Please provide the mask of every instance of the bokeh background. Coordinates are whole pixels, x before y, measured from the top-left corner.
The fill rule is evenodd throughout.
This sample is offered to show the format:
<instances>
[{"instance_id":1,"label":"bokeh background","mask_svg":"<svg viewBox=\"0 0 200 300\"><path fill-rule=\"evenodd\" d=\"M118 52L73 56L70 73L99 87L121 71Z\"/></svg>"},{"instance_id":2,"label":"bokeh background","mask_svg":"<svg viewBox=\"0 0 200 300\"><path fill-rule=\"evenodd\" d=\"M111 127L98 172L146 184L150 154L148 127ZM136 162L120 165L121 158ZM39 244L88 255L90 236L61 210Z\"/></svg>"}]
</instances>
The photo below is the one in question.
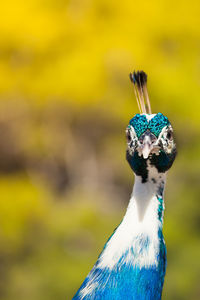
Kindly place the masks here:
<instances>
[{"instance_id":1,"label":"bokeh background","mask_svg":"<svg viewBox=\"0 0 200 300\"><path fill-rule=\"evenodd\" d=\"M0 300L36 300L71 299L96 260L104 244L125 213L134 180L133 175L125 159L125 128L130 118L138 112L132 86L127 75L134 69L144 69L149 76L148 85L153 111L166 114L174 126L179 154L173 167L169 172L165 198L166 203L164 231L168 252L168 266L163 295L163 300L200 300L200 189L199 185L200 171L200 123L200 1L183 1L83 0L8 0L1 3L0 16Z\"/></svg>"}]
</instances>

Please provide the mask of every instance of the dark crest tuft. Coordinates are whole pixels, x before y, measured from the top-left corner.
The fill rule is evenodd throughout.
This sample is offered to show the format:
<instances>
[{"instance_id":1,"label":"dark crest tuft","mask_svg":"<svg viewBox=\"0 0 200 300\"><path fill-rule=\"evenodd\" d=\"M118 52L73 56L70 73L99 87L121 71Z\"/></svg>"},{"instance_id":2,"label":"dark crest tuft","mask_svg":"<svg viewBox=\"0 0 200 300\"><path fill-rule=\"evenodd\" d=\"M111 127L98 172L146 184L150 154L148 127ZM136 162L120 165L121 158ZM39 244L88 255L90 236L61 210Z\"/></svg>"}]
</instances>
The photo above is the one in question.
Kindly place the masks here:
<instances>
[{"instance_id":1,"label":"dark crest tuft","mask_svg":"<svg viewBox=\"0 0 200 300\"><path fill-rule=\"evenodd\" d=\"M147 87L147 74L143 71L139 71L135 72L135 71L132 73L130 73L130 79L134 86L134 90L140 113L147 113L151 114L151 108L148 94Z\"/></svg>"}]
</instances>

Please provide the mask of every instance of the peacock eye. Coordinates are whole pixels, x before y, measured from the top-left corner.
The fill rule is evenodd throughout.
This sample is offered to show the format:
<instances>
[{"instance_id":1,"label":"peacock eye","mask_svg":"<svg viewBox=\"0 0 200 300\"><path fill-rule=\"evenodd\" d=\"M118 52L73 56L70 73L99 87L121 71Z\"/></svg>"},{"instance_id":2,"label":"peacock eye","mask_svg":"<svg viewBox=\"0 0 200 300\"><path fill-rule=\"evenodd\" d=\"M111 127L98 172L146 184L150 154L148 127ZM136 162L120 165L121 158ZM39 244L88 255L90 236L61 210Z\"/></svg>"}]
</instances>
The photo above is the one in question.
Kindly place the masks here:
<instances>
[{"instance_id":1,"label":"peacock eye","mask_svg":"<svg viewBox=\"0 0 200 300\"><path fill-rule=\"evenodd\" d=\"M166 135L167 139L172 140L173 136L173 135L172 131L168 131L167 133L167 137Z\"/></svg>"},{"instance_id":2,"label":"peacock eye","mask_svg":"<svg viewBox=\"0 0 200 300\"><path fill-rule=\"evenodd\" d=\"M128 131L127 129L126 134L127 142L130 143L132 139L131 136L129 129Z\"/></svg>"}]
</instances>

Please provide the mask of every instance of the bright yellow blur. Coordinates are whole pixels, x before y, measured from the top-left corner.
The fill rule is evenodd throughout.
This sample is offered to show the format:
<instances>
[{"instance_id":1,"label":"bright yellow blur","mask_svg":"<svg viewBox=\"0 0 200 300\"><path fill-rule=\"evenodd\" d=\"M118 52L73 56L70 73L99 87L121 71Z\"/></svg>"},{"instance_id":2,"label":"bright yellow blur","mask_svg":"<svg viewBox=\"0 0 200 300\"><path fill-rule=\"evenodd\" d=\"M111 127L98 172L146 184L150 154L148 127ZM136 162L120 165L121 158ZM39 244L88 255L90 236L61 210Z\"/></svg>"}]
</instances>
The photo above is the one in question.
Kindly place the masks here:
<instances>
[{"instance_id":1,"label":"bright yellow blur","mask_svg":"<svg viewBox=\"0 0 200 300\"><path fill-rule=\"evenodd\" d=\"M199 136L200 86L200 1L190 1L76 0L35 0L21 1L10 0L1 2L0 15L0 237L0 300L36 300L71 299L96 260L106 240L121 220L127 205L133 182L133 176L125 160L125 129L129 120L138 110L128 74L135 69L144 70L148 75L148 87L153 111L166 114L174 126L179 152L176 162L169 173L166 193L165 234L168 252L168 266L163 299L197 300L200 296L199 279L200 265L199 254L200 250L199 227L200 212L199 208L200 144Z\"/></svg>"}]
</instances>

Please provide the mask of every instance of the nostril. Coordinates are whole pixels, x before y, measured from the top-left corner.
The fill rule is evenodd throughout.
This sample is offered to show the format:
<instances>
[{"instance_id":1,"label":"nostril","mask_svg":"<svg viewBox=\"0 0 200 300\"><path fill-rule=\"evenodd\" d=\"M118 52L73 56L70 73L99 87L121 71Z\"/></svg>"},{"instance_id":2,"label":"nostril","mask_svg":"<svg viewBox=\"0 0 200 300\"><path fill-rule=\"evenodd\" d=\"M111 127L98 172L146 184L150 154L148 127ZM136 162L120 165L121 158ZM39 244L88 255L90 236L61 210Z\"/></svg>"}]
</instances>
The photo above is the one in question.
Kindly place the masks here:
<instances>
[{"instance_id":1,"label":"nostril","mask_svg":"<svg viewBox=\"0 0 200 300\"><path fill-rule=\"evenodd\" d=\"M152 143L155 143L157 139L153 134L150 136L150 138Z\"/></svg>"},{"instance_id":2,"label":"nostril","mask_svg":"<svg viewBox=\"0 0 200 300\"><path fill-rule=\"evenodd\" d=\"M146 143L149 142L147 143L152 144L156 142L157 138L155 135L148 130L146 132L142 134L143 135L139 138L139 142L142 144Z\"/></svg>"}]
</instances>

